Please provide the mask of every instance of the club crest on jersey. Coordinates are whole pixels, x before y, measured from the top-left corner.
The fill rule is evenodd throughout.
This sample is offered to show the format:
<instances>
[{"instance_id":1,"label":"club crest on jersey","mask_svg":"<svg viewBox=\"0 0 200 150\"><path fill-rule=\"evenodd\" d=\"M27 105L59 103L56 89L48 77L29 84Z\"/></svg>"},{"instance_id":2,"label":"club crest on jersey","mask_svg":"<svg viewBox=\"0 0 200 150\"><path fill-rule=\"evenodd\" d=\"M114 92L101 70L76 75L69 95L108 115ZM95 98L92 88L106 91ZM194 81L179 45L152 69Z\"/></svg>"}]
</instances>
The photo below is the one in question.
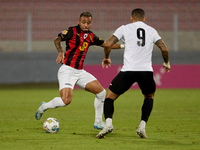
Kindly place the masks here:
<instances>
[{"instance_id":1,"label":"club crest on jersey","mask_svg":"<svg viewBox=\"0 0 200 150\"><path fill-rule=\"evenodd\" d=\"M85 40L88 36L88 34L86 32L83 37Z\"/></svg>"},{"instance_id":2,"label":"club crest on jersey","mask_svg":"<svg viewBox=\"0 0 200 150\"><path fill-rule=\"evenodd\" d=\"M63 33L61 34L66 35L68 31L66 30L65 30L61 32Z\"/></svg>"}]
</instances>

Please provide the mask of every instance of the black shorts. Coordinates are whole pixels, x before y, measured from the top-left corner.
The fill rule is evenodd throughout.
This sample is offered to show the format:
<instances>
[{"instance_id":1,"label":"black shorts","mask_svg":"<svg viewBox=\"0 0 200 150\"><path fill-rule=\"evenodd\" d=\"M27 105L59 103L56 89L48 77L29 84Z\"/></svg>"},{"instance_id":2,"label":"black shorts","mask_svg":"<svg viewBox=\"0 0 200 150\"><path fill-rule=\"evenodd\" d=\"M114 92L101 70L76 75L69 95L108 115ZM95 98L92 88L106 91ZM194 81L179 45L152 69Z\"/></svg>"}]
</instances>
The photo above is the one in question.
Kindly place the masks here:
<instances>
[{"instance_id":1,"label":"black shorts","mask_svg":"<svg viewBox=\"0 0 200 150\"><path fill-rule=\"evenodd\" d=\"M153 72L149 71L128 71L124 72L120 71L117 76L113 79L109 87L110 90L114 93L119 95L124 93L125 92L136 82L137 82L143 94L146 95L153 93L156 91L156 85L153 76Z\"/></svg>"}]
</instances>

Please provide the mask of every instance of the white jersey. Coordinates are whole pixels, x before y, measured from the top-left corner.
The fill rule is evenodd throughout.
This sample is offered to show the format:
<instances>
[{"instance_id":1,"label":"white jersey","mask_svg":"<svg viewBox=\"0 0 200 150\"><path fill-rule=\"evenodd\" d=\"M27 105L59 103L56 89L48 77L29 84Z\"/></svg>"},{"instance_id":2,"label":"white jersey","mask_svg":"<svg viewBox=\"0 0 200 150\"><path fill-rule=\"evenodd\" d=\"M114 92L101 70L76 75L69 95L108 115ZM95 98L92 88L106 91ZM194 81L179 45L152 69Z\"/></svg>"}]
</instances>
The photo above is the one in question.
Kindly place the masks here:
<instances>
[{"instance_id":1,"label":"white jersey","mask_svg":"<svg viewBox=\"0 0 200 150\"><path fill-rule=\"evenodd\" d=\"M144 23L144 22L139 21L137 22L132 23L125 25L123 25L116 30L113 35L117 37L118 39L123 41L125 45L123 65L121 71L153 71L152 64L152 54L154 43L161 38L158 34L156 30L153 28Z\"/></svg>"}]
</instances>

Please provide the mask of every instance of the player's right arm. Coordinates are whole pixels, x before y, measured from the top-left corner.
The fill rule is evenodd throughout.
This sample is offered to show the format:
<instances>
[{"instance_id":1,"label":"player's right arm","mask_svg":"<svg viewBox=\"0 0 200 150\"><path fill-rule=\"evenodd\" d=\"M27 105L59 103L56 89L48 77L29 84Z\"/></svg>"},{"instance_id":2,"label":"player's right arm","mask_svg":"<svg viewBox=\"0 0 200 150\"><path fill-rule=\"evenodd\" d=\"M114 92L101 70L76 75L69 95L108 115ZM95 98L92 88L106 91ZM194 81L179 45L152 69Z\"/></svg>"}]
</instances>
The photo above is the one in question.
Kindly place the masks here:
<instances>
[{"instance_id":1,"label":"player's right arm","mask_svg":"<svg viewBox=\"0 0 200 150\"><path fill-rule=\"evenodd\" d=\"M106 67L107 68L111 66L110 53L112 46L119 41L117 37L113 35L108 39L109 40L105 42L104 45L104 58L102 62L102 66L103 68Z\"/></svg>"},{"instance_id":2,"label":"player's right arm","mask_svg":"<svg viewBox=\"0 0 200 150\"><path fill-rule=\"evenodd\" d=\"M162 56L164 60L163 67L164 67L166 72L169 72L170 70L169 56L169 52L167 47L162 39L158 39L160 40L156 41L156 43L155 43L161 51L162 52Z\"/></svg>"},{"instance_id":3,"label":"player's right arm","mask_svg":"<svg viewBox=\"0 0 200 150\"><path fill-rule=\"evenodd\" d=\"M63 63L64 59L64 56L61 44L62 41L60 36L58 36L54 41L55 46L57 50L59 53L57 57L56 62L58 64Z\"/></svg>"},{"instance_id":4,"label":"player's right arm","mask_svg":"<svg viewBox=\"0 0 200 150\"><path fill-rule=\"evenodd\" d=\"M55 46L57 50L59 53L56 60L56 63L59 64L64 62L64 55L63 50L61 44L62 41L67 41L71 39L73 35L73 31L71 27L69 28L66 30L65 30L58 34L58 36L54 41Z\"/></svg>"},{"instance_id":5,"label":"player's right arm","mask_svg":"<svg viewBox=\"0 0 200 150\"><path fill-rule=\"evenodd\" d=\"M117 37L113 35L106 41L106 43L104 45L104 51L105 55L104 58L109 58L109 56L112 46L119 41Z\"/></svg>"}]
</instances>

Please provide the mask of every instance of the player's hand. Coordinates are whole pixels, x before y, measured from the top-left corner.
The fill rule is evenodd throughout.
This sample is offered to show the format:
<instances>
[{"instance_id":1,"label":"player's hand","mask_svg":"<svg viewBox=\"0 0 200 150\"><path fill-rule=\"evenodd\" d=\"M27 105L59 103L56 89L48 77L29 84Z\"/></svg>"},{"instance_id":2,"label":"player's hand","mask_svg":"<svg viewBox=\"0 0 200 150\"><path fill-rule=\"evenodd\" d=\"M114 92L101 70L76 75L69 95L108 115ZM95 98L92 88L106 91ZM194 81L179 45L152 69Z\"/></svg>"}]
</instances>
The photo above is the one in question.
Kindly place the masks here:
<instances>
[{"instance_id":1,"label":"player's hand","mask_svg":"<svg viewBox=\"0 0 200 150\"><path fill-rule=\"evenodd\" d=\"M57 57L56 62L58 64L63 63L64 59L64 54L61 52L60 52Z\"/></svg>"},{"instance_id":2,"label":"player's hand","mask_svg":"<svg viewBox=\"0 0 200 150\"><path fill-rule=\"evenodd\" d=\"M111 62L110 58L104 58L102 62L102 68L107 67L105 68L111 67Z\"/></svg>"},{"instance_id":3,"label":"player's hand","mask_svg":"<svg viewBox=\"0 0 200 150\"><path fill-rule=\"evenodd\" d=\"M168 73L169 72L171 68L170 67L170 63L169 62L165 63L167 62L163 63L163 68L165 68L165 71Z\"/></svg>"}]
</instances>

